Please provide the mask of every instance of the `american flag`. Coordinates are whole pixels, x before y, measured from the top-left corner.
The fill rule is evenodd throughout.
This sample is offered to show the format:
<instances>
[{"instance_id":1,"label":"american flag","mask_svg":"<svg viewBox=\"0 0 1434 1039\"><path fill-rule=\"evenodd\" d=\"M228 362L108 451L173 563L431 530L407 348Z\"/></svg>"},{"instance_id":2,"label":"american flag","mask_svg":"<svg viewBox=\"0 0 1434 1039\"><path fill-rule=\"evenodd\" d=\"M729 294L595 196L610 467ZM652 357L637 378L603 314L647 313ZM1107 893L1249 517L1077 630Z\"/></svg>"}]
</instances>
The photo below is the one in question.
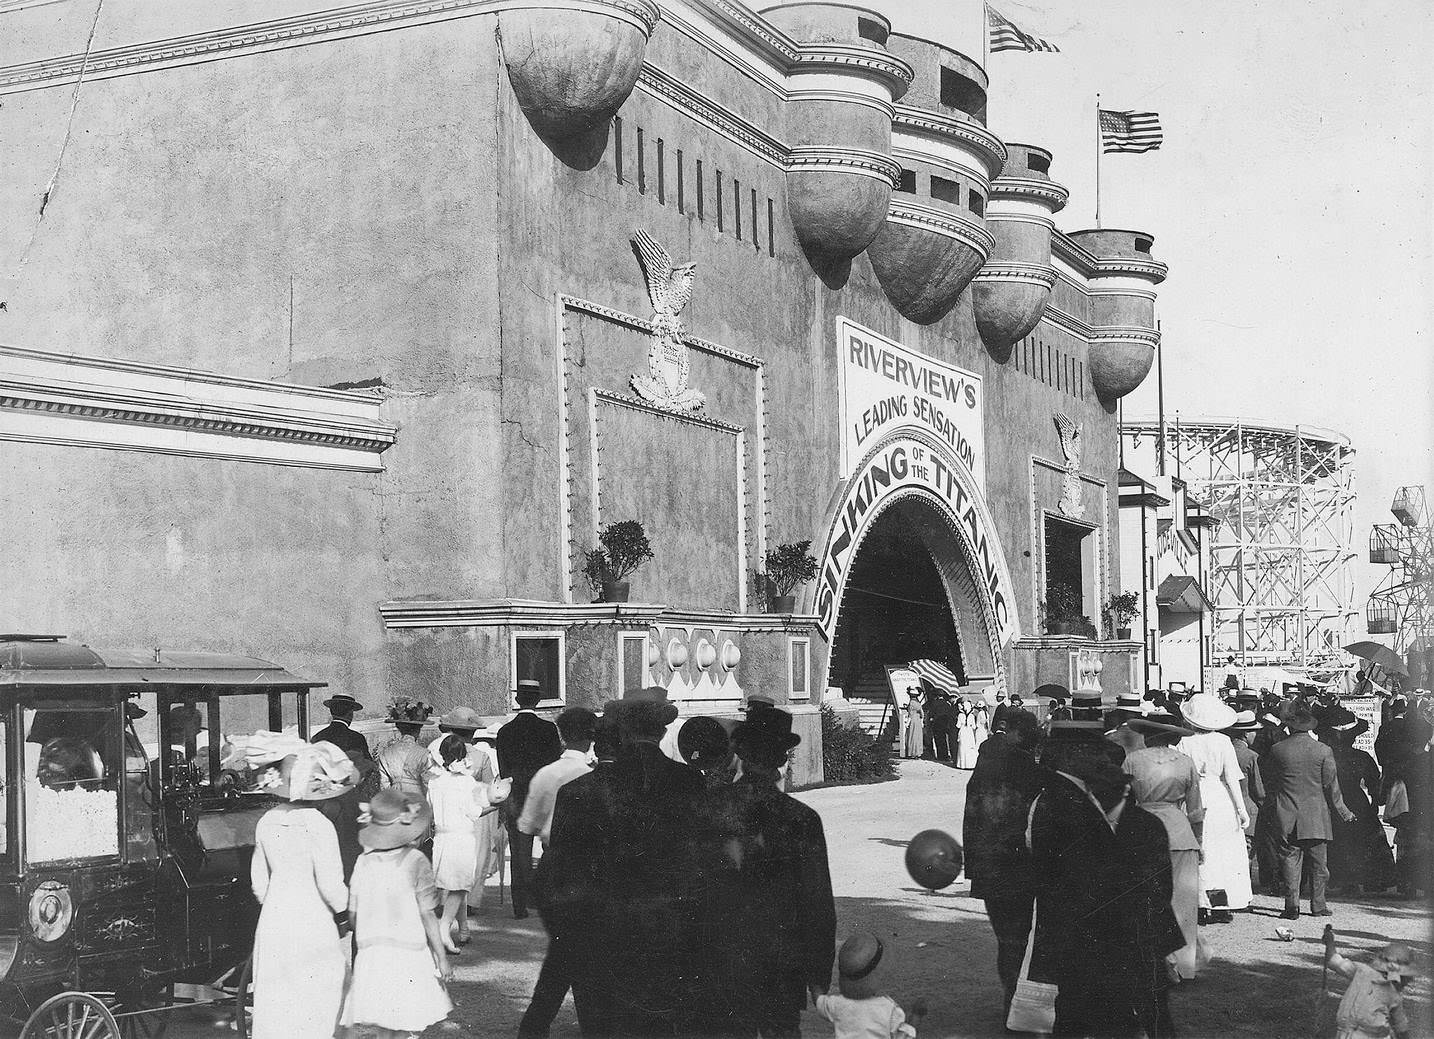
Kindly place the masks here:
<instances>
[{"instance_id":1,"label":"american flag","mask_svg":"<svg viewBox=\"0 0 1434 1039\"><path fill-rule=\"evenodd\" d=\"M1054 44L1021 30L1011 20L989 5L985 5L988 24L989 46L991 52L1010 50L1056 52L1060 49Z\"/></svg>"},{"instance_id":2,"label":"american flag","mask_svg":"<svg viewBox=\"0 0 1434 1039\"><path fill-rule=\"evenodd\" d=\"M1156 112L1109 111L1101 109L1098 113L1100 135L1104 153L1123 152L1140 153L1158 149L1163 142L1163 132Z\"/></svg>"}]
</instances>

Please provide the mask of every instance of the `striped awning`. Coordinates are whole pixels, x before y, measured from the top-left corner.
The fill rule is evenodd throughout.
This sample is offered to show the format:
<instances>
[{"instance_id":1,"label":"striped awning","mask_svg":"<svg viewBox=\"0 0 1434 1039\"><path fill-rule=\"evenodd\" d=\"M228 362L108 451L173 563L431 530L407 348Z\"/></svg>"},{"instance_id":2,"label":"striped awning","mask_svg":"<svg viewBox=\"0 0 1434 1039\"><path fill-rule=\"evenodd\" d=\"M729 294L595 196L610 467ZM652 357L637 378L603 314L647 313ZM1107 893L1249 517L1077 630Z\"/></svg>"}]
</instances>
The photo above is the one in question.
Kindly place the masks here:
<instances>
[{"instance_id":1,"label":"striped awning","mask_svg":"<svg viewBox=\"0 0 1434 1039\"><path fill-rule=\"evenodd\" d=\"M924 658L911 661L906 667L918 674L922 679L939 689L954 695L959 695L961 683L958 677L946 666L934 660Z\"/></svg>"}]
</instances>

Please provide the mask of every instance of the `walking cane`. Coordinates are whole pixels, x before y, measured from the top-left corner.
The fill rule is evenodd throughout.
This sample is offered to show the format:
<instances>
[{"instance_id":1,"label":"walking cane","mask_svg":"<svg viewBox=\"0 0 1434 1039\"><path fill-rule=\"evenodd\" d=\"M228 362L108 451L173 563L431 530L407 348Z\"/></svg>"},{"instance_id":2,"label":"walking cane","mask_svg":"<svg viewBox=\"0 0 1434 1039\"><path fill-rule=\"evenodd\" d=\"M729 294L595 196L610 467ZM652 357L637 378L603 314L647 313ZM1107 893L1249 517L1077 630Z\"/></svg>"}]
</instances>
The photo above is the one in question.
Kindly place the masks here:
<instances>
[{"instance_id":1,"label":"walking cane","mask_svg":"<svg viewBox=\"0 0 1434 1039\"><path fill-rule=\"evenodd\" d=\"M1327 984L1329 965L1329 958L1327 950L1322 959L1322 975L1316 1017L1311 1035L1318 1037L1323 1035L1323 1020L1328 1003L1328 995ZM1323 933L1324 946L1328 951L1330 941L1334 935L1332 924L1326 924Z\"/></svg>"}]
</instances>

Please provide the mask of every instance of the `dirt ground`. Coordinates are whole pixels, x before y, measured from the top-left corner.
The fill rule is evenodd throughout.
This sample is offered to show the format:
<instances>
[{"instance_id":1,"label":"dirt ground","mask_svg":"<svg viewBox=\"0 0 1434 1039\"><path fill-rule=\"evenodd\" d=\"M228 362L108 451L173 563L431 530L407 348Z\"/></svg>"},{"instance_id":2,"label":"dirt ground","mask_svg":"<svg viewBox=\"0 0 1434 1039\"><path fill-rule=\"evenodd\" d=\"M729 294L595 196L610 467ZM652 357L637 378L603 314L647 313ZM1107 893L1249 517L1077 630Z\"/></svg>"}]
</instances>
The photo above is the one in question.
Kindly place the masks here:
<instances>
[{"instance_id":1,"label":"dirt ground","mask_svg":"<svg viewBox=\"0 0 1434 1039\"><path fill-rule=\"evenodd\" d=\"M904 762L900 780L873 786L824 788L797 795L821 813L826 828L838 913L838 938L864 928L880 934L896 956L889 994L905 1006L924 996L930 1011L919 1032L924 1039L1001 1036L1000 992L994 970L994 942L981 902L969 898L964 880L934 895L919 888L907 877L902 860L907 839L924 828L941 828L959 837L967 773L928 762ZM1322 921L1306 918L1293 925L1296 939L1288 944L1275 938L1279 902L1258 895L1252 912L1236 914L1235 922L1204 929L1214 960L1200 978L1172 993L1173 1014L1181 1035L1193 1039L1230 1036L1287 1039L1334 1035L1333 1014L1344 979L1331 978L1327 996L1321 997ZM536 916L519 922L491 896L474 924L480 928L458 962L450 992L457 1007L451 1022L424 1034L513 1037L535 980L546 940ZM1412 944L1419 975L1405 991L1417 1038L1430 1039L1431 914L1429 905L1372 898L1355 901L1330 900L1345 954L1359 956L1395 938ZM569 1000L553 1026L554 1039L576 1039L580 1036ZM194 1013L192 1023L177 1021L170 1035L185 1038L217 1034ZM803 1017L804 1036L831 1037L831 1027L810 1010Z\"/></svg>"}]
</instances>

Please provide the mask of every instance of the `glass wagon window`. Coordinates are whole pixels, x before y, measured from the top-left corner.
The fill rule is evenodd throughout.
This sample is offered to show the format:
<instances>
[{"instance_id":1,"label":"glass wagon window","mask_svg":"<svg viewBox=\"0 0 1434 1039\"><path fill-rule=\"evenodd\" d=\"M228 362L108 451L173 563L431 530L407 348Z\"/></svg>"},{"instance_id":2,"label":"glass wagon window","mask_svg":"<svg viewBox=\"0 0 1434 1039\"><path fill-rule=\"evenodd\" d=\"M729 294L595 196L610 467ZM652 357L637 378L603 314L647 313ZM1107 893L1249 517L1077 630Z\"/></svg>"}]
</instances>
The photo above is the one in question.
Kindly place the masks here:
<instances>
[{"instance_id":1,"label":"glass wagon window","mask_svg":"<svg viewBox=\"0 0 1434 1039\"><path fill-rule=\"evenodd\" d=\"M33 863L118 855L118 787L123 771L116 712L108 708L74 708L63 705L38 704L24 710L23 774L25 778L26 858Z\"/></svg>"}]
</instances>

